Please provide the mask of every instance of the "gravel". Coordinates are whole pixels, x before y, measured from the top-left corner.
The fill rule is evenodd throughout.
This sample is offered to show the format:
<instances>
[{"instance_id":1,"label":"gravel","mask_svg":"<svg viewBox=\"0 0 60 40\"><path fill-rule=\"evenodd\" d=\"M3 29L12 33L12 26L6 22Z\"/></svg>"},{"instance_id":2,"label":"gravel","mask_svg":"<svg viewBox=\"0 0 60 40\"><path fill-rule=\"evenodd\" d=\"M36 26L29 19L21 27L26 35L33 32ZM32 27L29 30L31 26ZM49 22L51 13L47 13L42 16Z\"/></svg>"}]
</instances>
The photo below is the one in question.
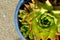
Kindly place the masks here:
<instances>
[{"instance_id":1,"label":"gravel","mask_svg":"<svg viewBox=\"0 0 60 40\"><path fill-rule=\"evenodd\" d=\"M19 0L0 0L0 40L20 40L19 36L15 28L14 21L14 15L15 9L17 5Z\"/></svg>"}]
</instances>

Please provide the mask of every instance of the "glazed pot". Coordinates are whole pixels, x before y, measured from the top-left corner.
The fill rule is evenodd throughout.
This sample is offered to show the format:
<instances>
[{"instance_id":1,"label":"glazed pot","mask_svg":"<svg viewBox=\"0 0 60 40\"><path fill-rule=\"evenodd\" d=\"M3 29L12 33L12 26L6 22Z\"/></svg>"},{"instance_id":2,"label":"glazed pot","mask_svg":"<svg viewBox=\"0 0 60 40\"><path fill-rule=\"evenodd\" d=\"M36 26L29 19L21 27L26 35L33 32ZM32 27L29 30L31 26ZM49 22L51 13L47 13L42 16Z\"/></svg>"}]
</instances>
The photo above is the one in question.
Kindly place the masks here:
<instances>
[{"instance_id":1,"label":"glazed pot","mask_svg":"<svg viewBox=\"0 0 60 40\"><path fill-rule=\"evenodd\" d=\"M18 3L18 4L15 11L14 19L15 25L17 32L19 35L21 39L22 40L26 40L24 36L22 34L19 28L21 26L18 26L22 24L19 24L18 19L18 14L21 7L23 8L22 5L24 5L26 2L26 0L24 1L25 0L20 0ZM57 38L58 40L58 35Z\"/></svg>"},{"instance_id":2,"label":"glazed pot","mask_svg":"<svg viewBox=\"0 0 60 40\"><path fill-rule=\"evenodd\" d=\"M22 7L20 6L24 4L24 0L20 0L18 3L18 4L15 11L14 19L15 25L17 32L19 35L21 39L22 40L26 40L23 36L21 32L20 31L18 24L18 13L20 7Z\"/></svg>"}]
</instances>

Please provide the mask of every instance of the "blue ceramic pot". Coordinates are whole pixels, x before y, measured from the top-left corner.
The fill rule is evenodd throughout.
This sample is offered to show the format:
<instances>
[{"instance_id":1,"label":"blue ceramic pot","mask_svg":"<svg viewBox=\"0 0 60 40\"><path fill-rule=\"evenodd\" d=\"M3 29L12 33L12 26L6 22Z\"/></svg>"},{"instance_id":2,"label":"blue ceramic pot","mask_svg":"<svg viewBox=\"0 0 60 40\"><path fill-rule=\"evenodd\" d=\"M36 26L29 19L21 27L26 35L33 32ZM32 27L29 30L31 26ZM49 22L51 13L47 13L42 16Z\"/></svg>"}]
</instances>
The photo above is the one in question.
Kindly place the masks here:
<instances>
[{"instance_id":1,"label":"blue ceramic pot","mask_svg":"<svg viewBox=\"0 0 60 40\"><path fill-rule=\"evenodd\" d=\"M20 0L18 3L18 4L15 11L14 20L16 29L21 39L22 40L26 40L20 31L18 24L18 13L20 7L22 7L20 6L24 4L24 0Z\"/></svg>"}]
</instances>

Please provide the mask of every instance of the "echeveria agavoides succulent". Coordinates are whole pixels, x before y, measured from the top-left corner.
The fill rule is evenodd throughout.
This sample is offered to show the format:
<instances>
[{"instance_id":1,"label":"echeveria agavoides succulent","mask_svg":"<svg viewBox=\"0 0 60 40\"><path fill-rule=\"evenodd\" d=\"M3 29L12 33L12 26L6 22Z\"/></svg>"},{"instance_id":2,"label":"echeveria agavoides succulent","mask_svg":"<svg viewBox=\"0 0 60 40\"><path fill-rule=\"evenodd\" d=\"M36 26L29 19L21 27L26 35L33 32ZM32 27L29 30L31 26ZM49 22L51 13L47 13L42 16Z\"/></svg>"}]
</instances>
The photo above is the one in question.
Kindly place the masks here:
<instances>
[{"instance_id":1,"label":"echeveria agavoides succulent","mask_svg":"<svg viewBox=\"0 0 60 40\"><path fill-rule=\"evenodd\" d=\"M20 10L19 12L21 13L17 16L22 19L19 19L20 23L21 21L22 27L21 25L20 30L24 37L28 40L42 40L40 39L45 40L50 40L48 39L52 40L56 40L57 33L58 35L60 32L60 10L58 11L54 11L57 10L57 8L55 9L54 5L53 7L52 4L48 1L50 0L48 0L45 2L41 2L37 0L30 0L33 2L28 2L28 4L24 4L24 10ZM60 6L59 7L60 9Z\"/></svg>"}]
</instances>

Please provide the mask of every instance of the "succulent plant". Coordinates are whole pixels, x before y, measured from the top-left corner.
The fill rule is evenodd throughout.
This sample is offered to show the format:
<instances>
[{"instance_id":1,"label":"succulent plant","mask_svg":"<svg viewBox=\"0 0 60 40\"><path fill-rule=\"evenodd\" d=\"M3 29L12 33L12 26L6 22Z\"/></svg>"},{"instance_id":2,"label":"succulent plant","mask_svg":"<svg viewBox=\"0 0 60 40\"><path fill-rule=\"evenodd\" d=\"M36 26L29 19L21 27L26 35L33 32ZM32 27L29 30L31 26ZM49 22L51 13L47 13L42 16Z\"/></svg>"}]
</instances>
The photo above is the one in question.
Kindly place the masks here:
<instances>
[{"instance_id":1,"label":"succulent plant","mask_svg":"<svg viewBox=\"0 0 60 40\"><path fill-rule=\"evenodd\" d=\"M29 4L24 4L24 10L22 10L20 9L18 17L22 19L19 19L19 23L20 21L22 25L20 28L20 30L24 37L28 40L56 40L56 36L60 34L60 10L58 11L54 11L57 10L49 1L49 0L44 1L36 0L30 0L32 1L27 3ZM60 9L60 6L59 7ZM57 40L58 40L58 39L57 38Z\"/></svg>"}]
</instances>

